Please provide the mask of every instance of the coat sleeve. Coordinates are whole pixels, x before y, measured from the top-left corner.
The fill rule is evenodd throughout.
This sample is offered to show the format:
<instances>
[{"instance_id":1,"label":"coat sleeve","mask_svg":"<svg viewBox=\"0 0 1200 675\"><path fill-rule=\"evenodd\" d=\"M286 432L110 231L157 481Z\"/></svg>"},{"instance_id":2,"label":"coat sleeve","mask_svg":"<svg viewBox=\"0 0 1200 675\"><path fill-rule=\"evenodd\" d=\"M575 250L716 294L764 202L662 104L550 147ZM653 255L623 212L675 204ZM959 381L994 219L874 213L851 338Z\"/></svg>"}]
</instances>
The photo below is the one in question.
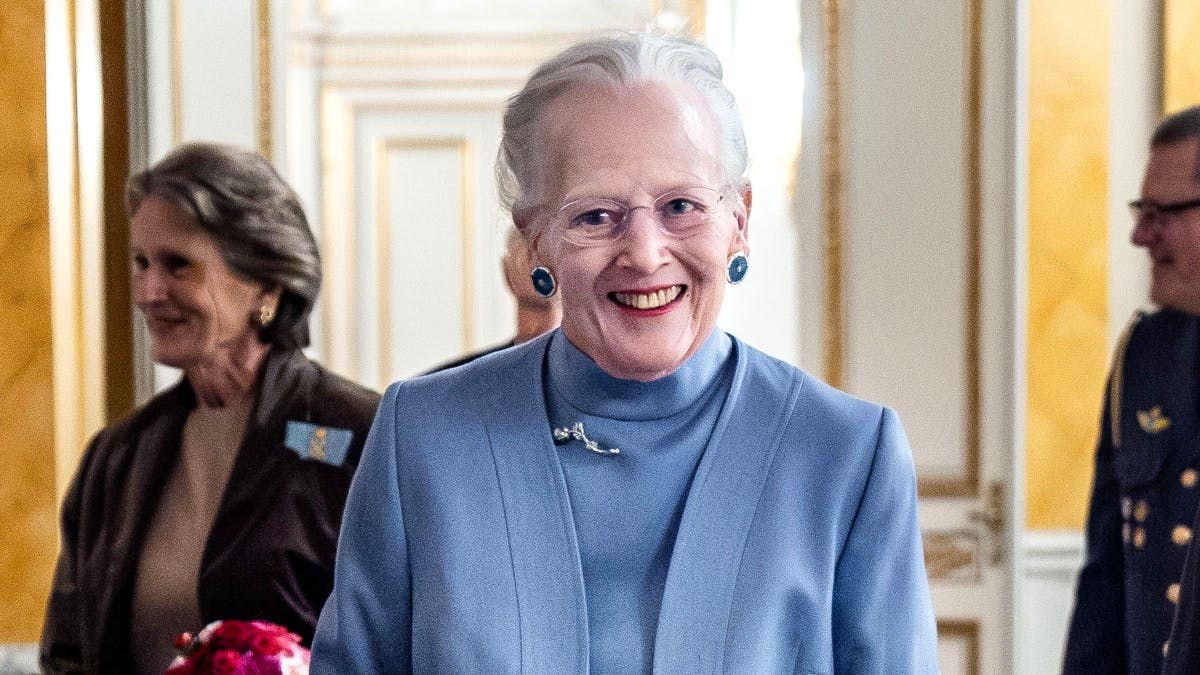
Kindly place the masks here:
<instances>
[{"instance_id":1,"label":"coat sleeve","mask_svg":"<svg viewBox=\"0 0 1200 675\"><path fill-rule=\"evenodd\" d=\"M833 594L833 630L835 673L937 673L936 625L927 581L918 517L915 471L910 448L895 412L884 408L880 421L874 456L857 511L836 567Z\"/></svg>"},{"instance_id":2,"label":"coat sleeve","mask_svg":"<svg viewBox=\"0 0 1200 675\"><path fill-rule=\"evenodd\" d=\"M1085 560L1078 579L1074 612L1068 631L1063 675L1117 673L1124 673L1128 669L1124 633L1124 553L1121 533L1122 519L1119 503L1119 488L1113 466L1113 449L1109 400L1106 396L1100 436L1095 456L1095 472L1086 529L1086 545Z\"/></svg>"},{"instance_id":3,"label":"coat sleeve","mask_svg":"<svg viewBox=\"0 0 1200 675\"><path fill-rule=\"evenodd\" d=\"M402 384L393 384L386 393L367 438L359 465L351 485L343 518L335 566L333 590L320 614L312 647L311 675L367 673L411 673L411 588L408 548L400 496L397 436L397 402Z\"/></svg>"},{"instance_id":4,"label":"coat sleeve","mask_svg":"<svg viewBox=\"0 0 1200 675\"><path fill-rule=\"evenodd\" d=\"M86 461L78 470L63 503L60 526L61 546L50 591L40 644L40 664L44 674L83 673L84 620L81 610L81 601L77 576L77 555L79 540L79 521L83 488L82 483L88 474ZM94 454L97 441L93 440L84 457L90 459Z\"/></svg>"}]
</instances>

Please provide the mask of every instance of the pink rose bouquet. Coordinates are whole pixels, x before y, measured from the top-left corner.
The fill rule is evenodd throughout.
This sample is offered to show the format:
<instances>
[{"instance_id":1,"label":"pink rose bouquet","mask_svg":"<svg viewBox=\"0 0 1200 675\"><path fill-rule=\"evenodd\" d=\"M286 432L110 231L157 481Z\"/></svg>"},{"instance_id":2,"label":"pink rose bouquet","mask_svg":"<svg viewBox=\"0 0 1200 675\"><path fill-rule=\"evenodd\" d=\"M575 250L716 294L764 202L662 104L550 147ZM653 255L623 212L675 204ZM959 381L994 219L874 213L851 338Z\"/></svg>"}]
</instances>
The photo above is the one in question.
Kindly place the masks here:
<instances>
[{"instance_id":1,"label":"pink rose bouquet","mask_svg":"<svg viewBox=\"0 0 1200 675\"><path fill-rule=\"evenodd\" d=\"M171 664L163 675L308 675L311 653L300 644L300 638L283 627L269 622L228 620L211 623L194 636L186 632L176 638L175 645L180 654Z\"/></svg>"}]
</instances>

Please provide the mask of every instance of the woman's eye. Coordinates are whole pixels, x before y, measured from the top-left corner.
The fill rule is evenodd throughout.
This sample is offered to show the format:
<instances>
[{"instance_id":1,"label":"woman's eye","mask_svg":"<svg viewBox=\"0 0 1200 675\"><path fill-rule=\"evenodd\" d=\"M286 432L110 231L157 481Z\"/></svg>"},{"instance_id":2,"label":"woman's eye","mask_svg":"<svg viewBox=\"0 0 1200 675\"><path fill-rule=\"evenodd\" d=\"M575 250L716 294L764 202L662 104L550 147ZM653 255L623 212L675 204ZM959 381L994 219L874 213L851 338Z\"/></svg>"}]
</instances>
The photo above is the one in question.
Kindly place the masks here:
<instances>
[{"instance_id":1,"label":"woman's eye","mask_svg":"<svg viewBox=\"0 0 1200 675\"><path fill-rule=\"evenodd\" d=\"M689 199L683 198L676 198L667 202L665 206L665 213L668 215L680 215L688 213L698 209L699 205Z\"/></svg>"},{"instance_id":2,"label":"woman's eye","mask_svg":"<svg viewBox=\"0 0 1200 675\"><path fill-rule=\"evenodd\" d=\"M603 209L594 209L580 214L573 218L570 223L572 227L593 228L600 228L613 226L620 221L619 217L611 211Z\"/></svg>"},{"instance_id":3,"label":"woman's eye","mask_svg":"<svg viewBox=\"0 0 1200 675\"><path fill-rule=\"evenodd\" d=\"M148 265L148 261L146 257L142 255L134 255L131 260L131 264L134 271L143 271L147 269Z\"/></svg>"},{"instance_id":4,"label":"woman's eye","mask_svg":"<svg viewBox=\"0 0 1200 675\"><path fill-rule=\"evenodd\" d=\"M189 260L181 256L172 255L166 257L163 262L165 268L172 274L176 276L182 275L191 264Z\"/></svg>"}]
</instances>

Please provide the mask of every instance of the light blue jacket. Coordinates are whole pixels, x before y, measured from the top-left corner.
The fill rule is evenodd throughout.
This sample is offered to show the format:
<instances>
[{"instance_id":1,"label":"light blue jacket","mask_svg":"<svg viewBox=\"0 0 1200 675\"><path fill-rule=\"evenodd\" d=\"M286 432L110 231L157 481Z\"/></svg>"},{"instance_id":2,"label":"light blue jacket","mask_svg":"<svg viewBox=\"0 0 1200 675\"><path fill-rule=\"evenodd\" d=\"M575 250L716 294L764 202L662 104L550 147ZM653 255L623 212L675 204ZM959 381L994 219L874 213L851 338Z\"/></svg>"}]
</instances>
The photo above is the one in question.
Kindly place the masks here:
<instances>
[{"instance_id":1,"label":"light blue jacket","mask_svg":"<svg viewBox=\"0 0 1200 675\"><path fill-rule=\"evenodd\" d=\"M851 397L734 339L736 367L731 389L691 486L666 581L654 648L655 673L936 673L936 631L923 562L911 452L895 412ZM570 504L545 410L542 374L548 336L452 370L391 385L384 397L351 488L337 555L334 589L321 615L313 645L312 673L587 673L589 636L583 580Z\"/></svg>"}]
</instances>

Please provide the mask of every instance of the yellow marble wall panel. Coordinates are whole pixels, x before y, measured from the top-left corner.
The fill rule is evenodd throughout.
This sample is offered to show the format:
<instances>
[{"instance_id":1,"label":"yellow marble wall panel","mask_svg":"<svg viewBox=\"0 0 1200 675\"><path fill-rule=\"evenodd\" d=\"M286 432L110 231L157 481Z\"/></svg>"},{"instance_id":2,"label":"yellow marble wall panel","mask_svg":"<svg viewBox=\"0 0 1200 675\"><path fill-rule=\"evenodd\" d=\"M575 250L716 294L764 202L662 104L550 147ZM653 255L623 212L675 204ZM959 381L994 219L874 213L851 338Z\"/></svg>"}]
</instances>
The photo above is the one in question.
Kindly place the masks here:
<instances>
[{"instance_id":1,"label":"yellow marble wall panel","mask_svg":"<svg viewBox=\"0 0 1200 675\"><path fill-rule=\"evenodd\" d=\"M1192 105L1200 104L1200 3L1195 0L1164 0L1164 89L1163 94L1164 112L1170 113Z\"/></svg>"},{"instance_id":2,"label":"yellow marble wall panel","mask_svg":"<svg viewBox=\"0 0 1200 675\"><path fill-rule=\"evenodd\" d=\"M0 643L35 641L39 633L57 545L53 432L49 238L46 156L44 0L6 0L0 4L0 119L0 147L4 148L4 158L0 165L0 191L5 205L0 211L0 318L0 438L0 559Z\"/></svg>"},{"instance_id":3,"label":"yellow marble wall panel","mask_svg":"<svg viewBox=\"0 0 1200 675\"><path fill-rule=\"evenodd\" d=\"M1027 524L1030 529L1081 528L1089 497L1093 454L1107 366L1107 220L1106 205L1110 24L1111 2L1095 0L1035 0L1030 4L1029 69L1029 170L1026 482Z\"/></svg>"}]
</instances>

